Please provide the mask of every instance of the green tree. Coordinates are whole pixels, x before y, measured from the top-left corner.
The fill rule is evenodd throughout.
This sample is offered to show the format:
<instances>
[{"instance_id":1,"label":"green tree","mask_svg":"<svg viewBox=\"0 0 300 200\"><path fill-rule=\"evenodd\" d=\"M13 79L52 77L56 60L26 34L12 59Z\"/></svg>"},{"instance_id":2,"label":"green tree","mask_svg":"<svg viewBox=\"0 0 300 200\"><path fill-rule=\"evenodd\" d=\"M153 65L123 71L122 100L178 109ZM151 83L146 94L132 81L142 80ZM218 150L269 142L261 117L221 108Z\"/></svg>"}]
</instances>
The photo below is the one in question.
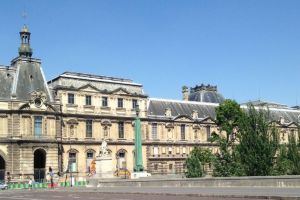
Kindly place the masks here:
<instances>
[{"instance_id":1,"label":"green tree","mask_svg":"<svg viewBox=\"0 0 300 200\"><path fill-rule=\"evenodd\" d=\"M213 176L222 177L236 176L240 176L244 175L244 172L242 167L239 161L239 156L237 150L236 152L234 148L229 148L227 140L223 137L214 133L213 132L212 136L211 141L216 141L219 147L219 151L220 152L216 153L215 158L213 162L214 169L213 172Z\"/></svg>"},{"instance_id":2,"label":"green tree","mask_svg":"<svg viewBox=\"0 0 300 200\"><path fill-rule=\"evenodd\" d=\"M231 139L234 139L237 129L239 122L243 114L239 104L235 101L233 100L227 99L218 107L216 109L216 123L219 127L221 131L225 131L226 135L226 141L229 145Z\"/></svg>"},{"instance_id":3,"label":"green tree","mask_svg":"<svg viewBox=\"0 0 300 200\"><path fill-rule=\"evenodd\" d=\"M239 161L239 157L235 149L236 141L236 137L238 133L238 125L241 118L243 114L239 104L233 100L225 100L220 106L216 108L216 123L220 128L220 132L225 133L225 137L221 134L212 133L211 142L216 143L219 147L219 152L217 153L213 163L214 167L213 176L240 176L244 174L243 169Z\"/></svg>"},{"instance_id":4,"label":"green tree","mask_svg":"<svg viewBox=\"0 0 300 200\"><path fill-rule=\"evenodd\" d=\"M290 169L292 164L290 160L288 159L287 152L287 146L286 144L282 144L281 146L280 144L279 151L278 156L277 156L272 173L272 175L285 175L290 173Z\"/></svg>"},{"instance_id":5,"label":"green tree","mask_svg":"<svg viewBox=\"0 0 300 200\"><path fill-rule=\"evenodd\" d=\"M213 154L212 154L211 150L198 147L195 147L192 151L190 157L187 158L186 163L187 168L186 177L190 178L195 177L201 177L205 174L205 170L204 168L205 164L211 163L213 159Z\"/></svg>"},{"instance_id":6,"label":"green tree","mask_svg":"<svg viewBox=\"0 0 300 200\"><path fill-rule=\"evenodd\" d=\"M278 132L275 126L274 126L269 123L270 117L269 112L264 110L256 110L253 105L248 105L248 109L245 113L241 119L242 119L239 123L239 145L237 146L237 150L241 156L240 155L240 160L245 172L249 176L264 176L271 175L272 171L273 171L275 154L279 147L279 143Z\"/></svg>"},{"instance_id":7,"label":"green tree","mask_svg":"<svg viewBox=\"0 0 300 200\"><path fill-rule=\"evenodd\" d=\"M296 137L294 133L291 133L289 136L289 142L287 146L288 150L287 153L287 157L290 162L290 171L288 171L288 174L295 175L299 175L300 173L300 159L299 146L299 142L297 145Z\"/></svg>"}]
</instances>

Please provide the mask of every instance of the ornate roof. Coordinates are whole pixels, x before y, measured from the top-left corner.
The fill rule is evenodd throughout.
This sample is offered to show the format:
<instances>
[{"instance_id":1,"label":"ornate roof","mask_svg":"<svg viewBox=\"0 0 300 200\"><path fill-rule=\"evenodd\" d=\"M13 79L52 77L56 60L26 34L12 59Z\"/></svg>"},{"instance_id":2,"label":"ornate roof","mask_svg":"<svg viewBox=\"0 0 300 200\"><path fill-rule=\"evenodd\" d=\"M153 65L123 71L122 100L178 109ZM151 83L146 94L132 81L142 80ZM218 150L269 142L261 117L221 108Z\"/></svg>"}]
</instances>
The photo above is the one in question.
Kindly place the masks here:
<instances>
[{"instance_id":1,"label":"ornate roof","mask_svg":"<svg viewBox=\"0 0 300 200\"><path fill-rule=\"evenodd\" d=\"M112 77L94 75L82 73L66 72L51 80L47 82L49 86L54 89L62 89L79 90L83 88L90 87L94 90L99 92L106 93L121 93L129 95L137 95L146 96L143 90L143 86L141 84L135 83L132 80Z\"/></svg>"},{"instance_id":2,"label":"ornate roof","mask_svg":"<svg viewBox=\"0 0 300 200\"><path fill-rule=\"evenodd\" d=\"M207 85L201 84L200 86L196 85L194 88L190 88L190 91L188 96L188 100L191 101L201 102L216 103L221 103L225 100L223 96L217 91L217 86Z\"/></svg>"}]
</instances>

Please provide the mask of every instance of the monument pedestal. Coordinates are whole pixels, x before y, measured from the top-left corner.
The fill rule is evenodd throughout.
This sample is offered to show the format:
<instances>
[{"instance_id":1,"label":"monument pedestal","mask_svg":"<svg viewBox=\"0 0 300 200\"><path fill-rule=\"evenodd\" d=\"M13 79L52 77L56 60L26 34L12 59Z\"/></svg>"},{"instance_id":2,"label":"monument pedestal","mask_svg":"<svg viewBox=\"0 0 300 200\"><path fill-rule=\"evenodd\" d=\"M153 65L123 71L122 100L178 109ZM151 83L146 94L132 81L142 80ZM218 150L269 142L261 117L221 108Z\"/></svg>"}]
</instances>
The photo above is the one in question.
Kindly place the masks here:
<instances>
[{"instance_id":1,"label":"monument pedestal","mask_svg":"<svg viewBox=\"0 0 300 200\"><path fill-rule=\"evenodd\" d=\"M96 157L96 171L95 178L114 178L113 171L112 172L113 167L112 163L112 159L111 155L101 155Z\"/></svg>"},{"instance_id":2,"label":"monument pedestal","mask_svg":"<svg viewBox=\"0 0 300 200\"><path fill-rule=\"evenodd\" d=\"M146 172L147 171L143 171L139 172L132 172L131 175L131 179L135 179L149 177L151 176L151 174Z\"/></svg>"}]
</instances>

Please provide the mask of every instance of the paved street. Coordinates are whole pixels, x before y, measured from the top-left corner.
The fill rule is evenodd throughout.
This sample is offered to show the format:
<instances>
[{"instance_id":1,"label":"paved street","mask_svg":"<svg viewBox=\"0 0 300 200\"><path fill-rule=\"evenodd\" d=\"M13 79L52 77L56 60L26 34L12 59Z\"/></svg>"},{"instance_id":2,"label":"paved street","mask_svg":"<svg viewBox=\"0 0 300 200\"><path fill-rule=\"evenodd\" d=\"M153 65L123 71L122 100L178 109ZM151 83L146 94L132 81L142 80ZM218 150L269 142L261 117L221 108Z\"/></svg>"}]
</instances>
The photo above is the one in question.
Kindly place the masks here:
<instances>
[{"instance_id":1,"label":"paved street","mask_svg":"<svg viewBox=\"0 0 300 200\"><path fill-rule=\"evenodd\" d=\"M181 199L188 200L213 200L211 199L218 200L235 200L238 198L232 198L210 197L202 197L183 195L166 195L162 194L158 195L152 194L128 194L116 193L112 194L108 193L104 193L93 191L89 192L78 190L73 190L75 191L70 190L66 191L60 190L33 190L31 191L20 190L16 191L0 191L0 200L59 200L74 200L78 199L89 200L183 200Z\"/></svg>"},{"instance_id":2,"label":"paved street","mask_svg":"<svg viewBox=\"0 0 300 200\"><path fill-rule=\"evenodd\" d=\"M251 199L280 199L279 196L292 197L300 197L298 188L275 189L269 188L153 188L124 188L60 188L54 189L18 190L12 190L0 191L0 200L51 200L55 199L60 200L72 200L76 199L97 200L161 200L159 199L166 200L210 200L214 199L217 200L226 200L247 198L251 197ZM295 199L300 199L300 198L292 198Z\"/></svg>"}]
</instances>

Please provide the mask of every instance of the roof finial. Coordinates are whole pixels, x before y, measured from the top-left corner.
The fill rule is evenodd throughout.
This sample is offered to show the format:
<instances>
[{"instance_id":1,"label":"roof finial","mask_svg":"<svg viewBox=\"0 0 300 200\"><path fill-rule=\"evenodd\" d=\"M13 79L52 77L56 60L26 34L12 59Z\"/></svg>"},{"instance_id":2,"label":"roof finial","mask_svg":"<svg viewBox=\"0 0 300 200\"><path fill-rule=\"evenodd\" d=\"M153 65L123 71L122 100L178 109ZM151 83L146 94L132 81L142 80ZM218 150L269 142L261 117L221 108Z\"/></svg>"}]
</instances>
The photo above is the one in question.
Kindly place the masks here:
<instances>
[{"instance_id":1,"label":"roof finial","mask_svg":"<svg viewBox=\"0 0 300 200\"><path fill-rule=\"evenodd\" d=\"M26 13L25 8L23 12L22 11L22 16L24 20L24 24L26 24L26 20L28 16L27 11Z\"/></svg>"}]
</instances>

